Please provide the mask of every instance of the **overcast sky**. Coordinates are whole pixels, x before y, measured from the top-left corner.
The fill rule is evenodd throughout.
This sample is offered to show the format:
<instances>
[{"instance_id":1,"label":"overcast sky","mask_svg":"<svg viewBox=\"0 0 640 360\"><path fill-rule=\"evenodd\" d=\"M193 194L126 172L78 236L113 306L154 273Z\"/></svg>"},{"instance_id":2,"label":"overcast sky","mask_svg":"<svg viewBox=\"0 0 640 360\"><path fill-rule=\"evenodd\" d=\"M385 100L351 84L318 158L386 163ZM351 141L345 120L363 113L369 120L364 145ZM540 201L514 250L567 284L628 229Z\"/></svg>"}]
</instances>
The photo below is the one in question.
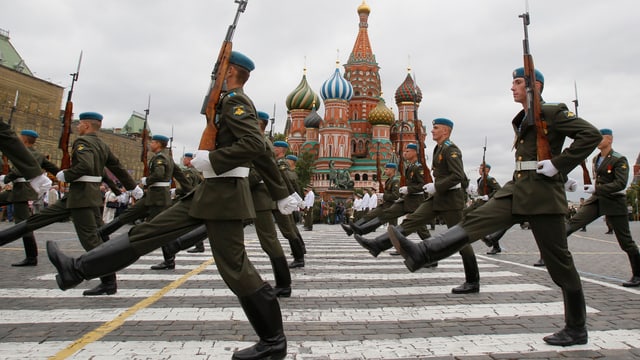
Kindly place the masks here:
<instances>
[{"instance_id":1,"label":"overcast sky","mask_svg":"<svg viewBox=\"0 0 640 360\"><path fill-rule=\"evenodd\" d=\"M105 115L103 127L122 127L133 111L143 112L151 95L149 122L153 133L170 135L173 126L175 156L196 149L206 119L199 113L217 54L238 6L231 0L140 0L80 1L25 0L4 2L0 14L0 28L10 31L11 41L36 76L68 88L81 50L84 54L79 79L74 89L74 111L98 111ZM452 140L461 148L468 176L475 180L485 136L488 140L486 159L493 167L492 173L502 184L511 178L513 163L511 119L520 109L510 96L511 70L522 65L523 25L518 15L525 11L524 0L366 0L370 8L369 39L379 65L384 98L396 113L393 95L411 67L424 96L418 116L428 125L436 117L448 117L455 122ZM574 81L578 88L579 115L600 128L614 129L614 149L627 156L632 165L637 160L640 124L637 120L640 76L640 54L638 22L640 3L636 0L530 0L529 38L535 65L545 75L544 99L549 102L565 102L573 109ZM233 42L234 48L253 58L257 67L245 89L259 109L273 114L275 104L276 132L283 132L286 113L285 98L300 82L305 66L309 83L317 93L335 69L335 60L346 63L358 33L357 8L363 0L249 0L245 13L241 14ZM581 183L581 173L575 170L571 175ZM431 154L433 143L429 137L427 154ZM571 198L585 195L577 192Z\"/></svg>"}]
</instances>

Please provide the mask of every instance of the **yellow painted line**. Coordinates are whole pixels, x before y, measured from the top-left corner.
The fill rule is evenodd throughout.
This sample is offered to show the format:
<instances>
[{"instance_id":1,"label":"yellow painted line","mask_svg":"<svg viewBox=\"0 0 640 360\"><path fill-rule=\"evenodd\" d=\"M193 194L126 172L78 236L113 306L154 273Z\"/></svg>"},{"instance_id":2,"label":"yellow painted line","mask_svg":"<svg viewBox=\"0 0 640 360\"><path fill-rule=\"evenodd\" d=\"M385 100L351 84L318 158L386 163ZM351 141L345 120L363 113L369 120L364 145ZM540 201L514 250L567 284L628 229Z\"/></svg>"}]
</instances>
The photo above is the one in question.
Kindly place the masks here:
<instances>
[{"instance_id":1,"label":"yellow painted line","mask_svg":"<svg viewBox=\"0 0 640 360\"><path fill-rule=\"evenodd\" d=\"M204 262L198 267L161 289L153 295L143 300L126 310L110 321L103 324L94 330L86 334L82 337L78 339L64 349L48 359L56 360L67 358L91 343L97 341L122 325L126 320L137 312L148 307L163 297L166 293L179 287L191 277L198 274L206 269L210 265L214 263L213 258Z\"/></svg>"},{"instance_id":2,"label":"yellow painted line","mask_svg":"<svg viewBox=\"0 0 640 360\"><path fill-rule=\"evenodd\" d=\"M618 245L617 239L616 241L605 240L591 237L574 233L571 235L582 239L590 240L609 244L613 244Z\"/></svg>"}]
</instances>

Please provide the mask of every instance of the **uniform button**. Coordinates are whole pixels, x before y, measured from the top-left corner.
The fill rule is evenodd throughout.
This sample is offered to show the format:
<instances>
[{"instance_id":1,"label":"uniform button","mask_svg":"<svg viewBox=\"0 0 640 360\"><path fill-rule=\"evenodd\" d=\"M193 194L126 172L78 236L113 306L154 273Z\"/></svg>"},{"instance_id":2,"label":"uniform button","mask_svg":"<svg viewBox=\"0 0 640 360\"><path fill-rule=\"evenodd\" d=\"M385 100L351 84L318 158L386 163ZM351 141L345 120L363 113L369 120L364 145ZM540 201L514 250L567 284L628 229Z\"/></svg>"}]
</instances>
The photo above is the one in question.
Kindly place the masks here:
<instances>
[{"instance_id":1,"label":"uniform button","mask_svg":"<svg viewBox=\"0 0 640 360\"><path fill-rule=\"evenodd\" d=\"M522 160L522 156L518 156L518 161L521 161Z\"/></svg>"},{"instance_id":2,"label":"uniform button","mask_svg":"<svg viewBox=\"0 0 640 360\"><path fill-rule=\"evenodd\" d=\"M521 173L517 173L517 177L520 178L521 177Z\"/></svg>"},{"instance_id":3,"label":"uniform button","mask_svg":"<svg viewBox=\"0 0 640 360\"><path fill-rule=\"evenodd\" d=\"M525 142L524 141L522 138L520 141L521 144Z\"/></svg>"}]
</instances>

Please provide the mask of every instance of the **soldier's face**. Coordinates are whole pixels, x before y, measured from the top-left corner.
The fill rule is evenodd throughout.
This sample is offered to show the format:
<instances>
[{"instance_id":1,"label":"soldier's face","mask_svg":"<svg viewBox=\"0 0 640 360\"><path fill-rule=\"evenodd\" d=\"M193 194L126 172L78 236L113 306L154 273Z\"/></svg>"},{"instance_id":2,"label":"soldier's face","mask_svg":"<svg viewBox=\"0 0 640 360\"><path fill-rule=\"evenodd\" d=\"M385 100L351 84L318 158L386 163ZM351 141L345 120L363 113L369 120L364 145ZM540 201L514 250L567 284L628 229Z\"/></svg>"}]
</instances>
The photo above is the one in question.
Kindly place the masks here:
<instances>
[{"instance_id":1,"label":"soldier's face","mask_svg":"<svg viewBox=\"0 0 640 360\"><path fill-rule=\"evenodd\" d=\"M415 161L417 158L417 154L416 150L406 148L404 151L404 158L409 161Z\"/></svg>"},{"instance_id":2,"label":"soldier's face","mask_svg":"<svg viewBox=\"0 0 640 360\"><path fill-rule=\"evenodd\" d=\"M526 84L524 78L516 78L512 80L512 85L511 89L514 100L514 102L520 103L524 105L524 103L525 105L527 100L526 89Z\"/></svg>"},{"instance_id":3,"label":"soldier's face","mask_svg":"<svg viewBox=\"0 0 640 360\"><path fill-rule=\"evenodd\" d=\"M601 150L609 147L612 143L612 136L610 135L603 135L603 137L597 148Z\"/></svg>"},{"instance_id":4,"label":"soldier's face","mask_svg":"<svg viewBox=\"0 0 640 360\"><path fill-rule=\"evenodd\" d=\"M386 168L385 167L384 172L387 177L393 177L395 174L395 170L392 168Z\"/></svg>"},{"instance_id":5,"label":"soldier's face","mask_svg":"<svg viewBox=\"0 0 640 360\"><path fill-rule=\"evenodd\" d=\"M434 124L433 127L432 132L431 130L433 140L439 143L447 139L449 135L450 129L448 126L443 125L439 124Z\"/></svg>"}]
</instances>

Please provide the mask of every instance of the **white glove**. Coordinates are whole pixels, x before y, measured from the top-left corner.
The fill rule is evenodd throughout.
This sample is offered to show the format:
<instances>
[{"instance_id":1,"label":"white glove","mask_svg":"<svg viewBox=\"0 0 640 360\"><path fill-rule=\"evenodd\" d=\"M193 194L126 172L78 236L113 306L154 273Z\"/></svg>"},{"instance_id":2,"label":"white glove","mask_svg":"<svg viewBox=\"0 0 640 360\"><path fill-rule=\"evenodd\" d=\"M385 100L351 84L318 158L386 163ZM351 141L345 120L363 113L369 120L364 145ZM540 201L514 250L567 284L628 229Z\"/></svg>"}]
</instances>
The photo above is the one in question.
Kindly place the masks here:
<instances>
[{"instance_id":1,"label":"white glove","mask_svg":"<svg viewBox=\"0 0 640 360\"><path fill-rule=\"evenodd\" d=\"M477 185L472 183L469 183L469 185L467 189L466 188L467 194L472 195L475 193L477 193Z\"/></svg>"},{"instance_id":2,"label":"white glove","mask_svg":"<svg viewBox=\"0 0 640 360\"><path fill-rule=\"evenodd\" d=\"M298 201L291 195L289 195L289 196L283 199L278 200L277 203L278 210L284 215L288 215L292 213L298 209Z\"/></svg>"},{"instance_id":3,"label":"white glove","mask_svg":"<svg viewBox=\"0 0 640 360\"><path fill-rule=\"evenodd\" d=\"M399 193L404 195L408 194L408 190L407 186L403 186L399 188Z\"/></svg>"},{"instance_id":4,"label":"white glove","mask_svg":"<svg viewBox=\"0 0 640 360\"><path fill-rule=\"evenodd\" d=\"M147 184L146 181L146 177L142 177L140 180L140 183L144 186L148 185Z\"/></svg>"},{"instance_id":5,"label":"white glove","mask_svg":"<svg viewBox=\"0 0 640 360\"><path fill-rule=\"evenodd\" d=\"M56 177L59 181L63 182L67 182L65 180L64 171L63 170L59 171L56 175Z\"/></svg>"},{"instance_id":6,"label":"white glove","mask_svg":"<svg viewBox=\"0 0 640 360\"><path fill-rule=\"evenodd\" d=\"M436 191L434 183L428 183L423 186L423 190L428 193L430 194L434 194Z\"/></svg>"},{"instance_id":7,"label":"white glove","mask_svg":"<svg viewBox=\"0 0 640 360\"><path fill-rule=\"evenodd\" d=\"M556 175L558 172L557 168L556 168L550 160L543 160L537 163L538 167L536 171L539 175L540 174L544 175L548 177L552 177Z\"/></svg>"},{"instance_id":8,"label":"white glove","mask_svg":"<svg viewBox=\"0 0 640 360\"><path fill-rule=\"evenodd\" d=\"M136 187L132 190L131 191L131 196L133 196L135 200L138 200L143 197L144 193L144 192L140 187L136 185Z\"/></svg>"},{"instance_id":9,"label":"white glove","mask_svg":"<svg viewBox=\"0 0 640 360\"><path fill-rule=\"evenodd\" d=\"M52 185L52 181L44 174L41 174L41 175L30 180L30 184L38 194L40 196L45 193L50 189ZM64 179L64 174L63 177Z\"/></svg>"},{"instance_id":10,"label":"white glove","mask_svg":"<svg viewBox=\"0 0 640 360\"><path fill-rule=\"evenodd\" d=\"M584 185L584 191L585 193L594 194L596 191L595 185Z\"/></svg>"},{"instance_id":11,"label":"white glove","mask_svg":"<svg viewBox=\"0 0 640 360\"><path fill-rule=\"evenodd\" d=\"M299 209L300 208L304 207L304 200L299 196L297 192L294 192L294 193L290 195L297 201L297 205Z\"/></svg>"},{"instance_id":12,"label":"white glove","mask_svg":"<svg viewBox=\"0 0 640 360\"><path fill-rule=\"evenodd\" d=\"M479 200L480 199L484 201L488 201L489 200L489 196L485 194L486 195L479 196Z\"/></svg>"},{"instance_id":13,"label":"white glove","mask_svg":"<svg viewBox=\"0 0 640 360\"><path fill-rule=\"evenodd\" d=\"M567 181L564 185L565 191L570 192L575 192L577 189L577 181L574 179L570 178L569 177Z\"/></svg>"},{"instance_id":14,"label":"white glove","mask_svg":"<svg viewBox=\"0 0 640 360\"><path fill-rule=\"evenodd\" d=\"M4 184L5 175L0 175L0 185Z\"/></svg>"},{"instance_id":15,"label":"white glove","mask_svg":"<svg viewBox=\"0 0 640 360\"><path fill-rule=\"evenodd\" d=\"M209 157L209 151L205 150L197 150L194 154L194 156L191 161L193 167L202 172L205 178L210 177L206 175L213 174L215 177L215 173L212 167Z\"/></svg>"}]
</instances>

